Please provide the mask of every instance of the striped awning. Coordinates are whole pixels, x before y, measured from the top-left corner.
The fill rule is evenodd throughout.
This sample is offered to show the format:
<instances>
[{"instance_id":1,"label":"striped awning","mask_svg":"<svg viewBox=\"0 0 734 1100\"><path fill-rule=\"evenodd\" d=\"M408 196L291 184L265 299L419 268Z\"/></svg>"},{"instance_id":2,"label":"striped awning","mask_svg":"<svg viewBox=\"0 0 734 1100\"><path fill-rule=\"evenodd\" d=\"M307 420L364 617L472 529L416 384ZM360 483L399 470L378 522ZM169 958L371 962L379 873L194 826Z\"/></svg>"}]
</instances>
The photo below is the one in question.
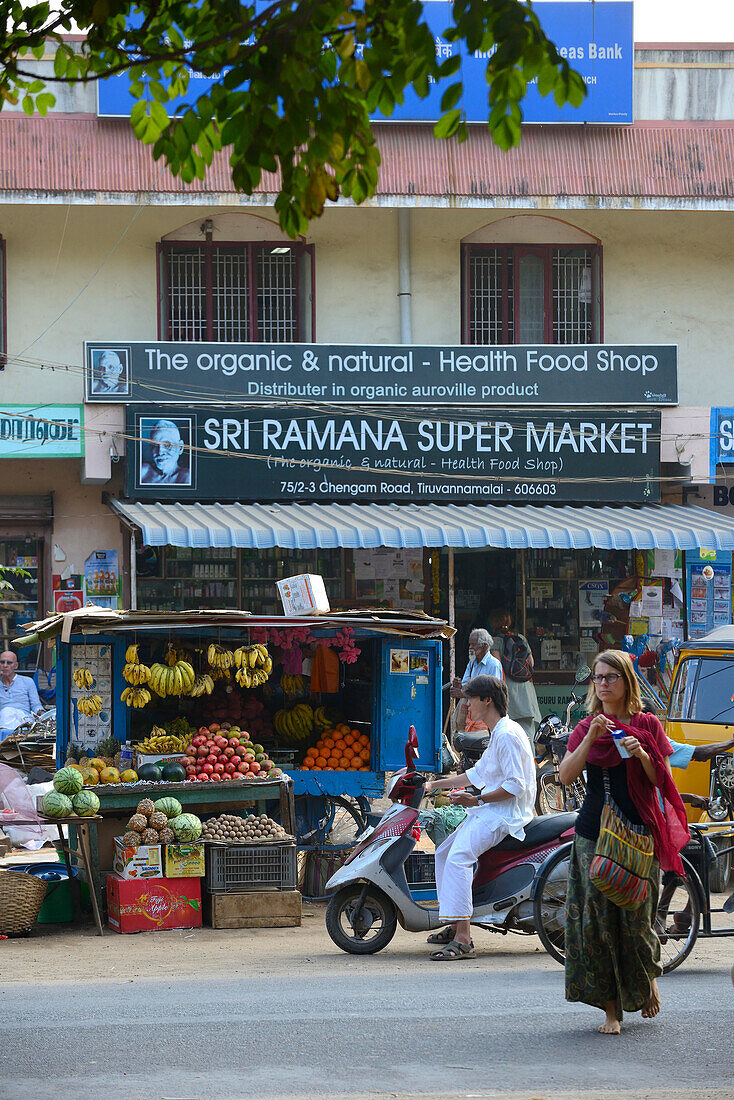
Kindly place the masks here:
<instances>
[{"instance_id":1,"label":"striped awning","mask_svg":"<svg viewBox=\"0 0 734 1100\"><path fill-rule=\"evenodd\" d=\"M544 506L416 504L260 504L132 503L114 500L112 506L125 522L141 531L143 543L154 546L313 549L399 547L511 548L612 549L734 549L734 520L700 507L668 504L637 506Z\"/></svg>"}]
</instances>

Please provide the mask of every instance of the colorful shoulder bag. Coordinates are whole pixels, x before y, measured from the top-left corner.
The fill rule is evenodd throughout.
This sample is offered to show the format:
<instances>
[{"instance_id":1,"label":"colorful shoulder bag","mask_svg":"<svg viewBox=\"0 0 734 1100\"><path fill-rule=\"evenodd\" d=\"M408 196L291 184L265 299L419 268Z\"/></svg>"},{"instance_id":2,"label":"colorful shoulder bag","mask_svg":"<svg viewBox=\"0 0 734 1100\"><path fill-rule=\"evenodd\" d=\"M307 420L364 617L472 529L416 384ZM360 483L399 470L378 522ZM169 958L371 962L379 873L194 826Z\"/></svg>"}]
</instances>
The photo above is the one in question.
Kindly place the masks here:
<instances>
[{"instance_id":1,"label":"colorful shoulder bag","mask_svg":"<svg viewBox=\"0 0 734 1100\"><path fill-rule=\"evenodd\" d=\"M599 834L590 869L590 879L593 885L618 907L633 910L638 909L644 902L648 893L648 883L654 857L653 839L648 829L643 825L634 825L623 816L611 796L608 771L603 769L605 800L602 811Z\"/></svg>"}]
</instances>

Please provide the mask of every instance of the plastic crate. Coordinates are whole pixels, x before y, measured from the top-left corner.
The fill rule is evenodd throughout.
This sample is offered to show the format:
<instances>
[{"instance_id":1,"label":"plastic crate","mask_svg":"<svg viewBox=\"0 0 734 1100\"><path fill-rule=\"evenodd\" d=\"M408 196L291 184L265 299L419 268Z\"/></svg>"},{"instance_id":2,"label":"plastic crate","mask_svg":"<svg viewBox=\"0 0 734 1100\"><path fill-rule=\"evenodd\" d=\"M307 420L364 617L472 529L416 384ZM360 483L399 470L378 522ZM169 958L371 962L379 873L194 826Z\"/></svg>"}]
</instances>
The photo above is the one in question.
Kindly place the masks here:
<instances>
[{"instance_id":1,"label":"plastic crate","mask_svg":"<svg viewBox=\"0 0 734 1100\"><path fill-rule=\"evenodd\" d=\"M254 890L293 890L297 888L297 865L296 846L293 842L278 844L226 845L206 844L206 886L210 893L230 893Z\"/></svg>"},{"instance_id":2,"label":"plastic crate","mask_svg":"<svg viewBox=\"0 0 734 1100\"><path fill-rule=\"evenodd\" d=\"M431 852L413 852L406 861L406 875L409 887L418 886L422 887L429 886L435 886L435 855Z\"/></svg>"}]
</instances>

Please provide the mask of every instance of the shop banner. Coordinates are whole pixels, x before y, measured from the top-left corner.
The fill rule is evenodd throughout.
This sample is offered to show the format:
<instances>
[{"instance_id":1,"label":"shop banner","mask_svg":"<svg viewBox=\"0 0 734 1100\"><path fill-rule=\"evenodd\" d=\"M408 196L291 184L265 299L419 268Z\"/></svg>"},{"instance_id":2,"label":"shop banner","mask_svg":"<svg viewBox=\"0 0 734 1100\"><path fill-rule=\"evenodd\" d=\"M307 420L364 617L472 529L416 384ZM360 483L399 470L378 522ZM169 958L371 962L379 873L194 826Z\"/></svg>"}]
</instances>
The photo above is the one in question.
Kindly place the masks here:
<instances>
[{"instance_id":1,"label":"shop banner","mask_svg":"<svg viewBox=\"0 0 734 1100\"><path fill-rule=\"evenodd\" d=\"M0 405L0 458L47 458L82 457L84 453L83 405L16 405Z\"/></svg>"},{"instance_id":2,"label":"shop banner","mask_svg":"<svg viewBox=\"0 0 734 1100\"><path fill-rule=\"evenodd\" d=\"M348 415L310 409L268 410L206 407L174 410L162 417L160 408L128 409L128 436L127 491L130 499L235 501L318 500L488 502L655 501L659 500L660 416L659 411L590 413L504 411L491 420L476 411L444 416Z\"/></svg>"},{"instance_id":3,"label":"shop banner","mask_svg":"<svg viewBox=\"0 0 734 1100\"><path fill-rule=\"evenodd\" d=\"M602 3L585 0L544 0L534 8L544 29L561 53L582 76L587 88L587 95L580 107L558 106L552 95L540 96L537 77L531 81L522 108L525 122L620 124L633 123L633 0L606 0ZM470 51L447 41L444 34L452 22L451 0L427 0L424 4L425 21L434 38L437 57L442 61L458 53L461 57L461 69L458 77L464 84L463 96L457 104L469 122L486 124L489 111L486 69L491 54L480 50ZM443 113L440 108L441 98L452 80L431 84L427 96L421 98L410 86L390 117L393 122L422 121L435 122ZM123 72L98 82L98 112L99 116L128 117L135 101L130 92L130 78ZM191 69L188 95L173 101L169 111L182 111L183 106L210 92L214 79ZM254 9L260 15L269 5L269 0L255 0ZM143 15L132 16L131 25L139 25ZM373 120L384 120L385 116L375 110ZM362 56L362 46L357 46L357 58Z\"/></svg>"},{"instance_id":4,"label":"shop banner","mask_svg":"<svg viewBox=\"0 0 734 1100\"><path fill-rule=\"evenodd\" d=\"M268 405L304 402L311 404L363 405L621 406L676 405L677 401L677 345L397 345L273 344L142 342L86 342L85 349L87 402L180 404L212 401Z\"/></svg>"},{"instance_id":5,"label":"shop banner","mask_svg":"<svg viewBox=\"0 0 734 1100\"><path fill-rule=\"evenodd\" d=\"M701 637L718 627L729 625L732 620L732 596L731 591L732 553L728 551L701 550L685 553L687 614L688 620L688 638L693 639Z\"/></svg>"}]
</instances>

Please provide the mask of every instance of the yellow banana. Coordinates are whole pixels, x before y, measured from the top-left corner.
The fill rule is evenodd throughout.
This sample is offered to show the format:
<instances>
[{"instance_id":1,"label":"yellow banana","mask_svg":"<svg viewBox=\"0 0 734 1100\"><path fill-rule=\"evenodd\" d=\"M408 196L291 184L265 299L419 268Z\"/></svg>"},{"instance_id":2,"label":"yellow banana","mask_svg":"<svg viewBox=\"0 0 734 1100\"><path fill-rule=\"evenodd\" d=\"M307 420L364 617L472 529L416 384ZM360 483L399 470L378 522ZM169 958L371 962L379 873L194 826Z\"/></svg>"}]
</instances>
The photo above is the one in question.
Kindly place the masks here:
<instances>
[{"instance_id":1,"label":"yellow banana","mask_svg":"<svg viewBox=\"0 0 734 1100\"><path fill-rule=\"evenodd\" d=\"M130 644L126 650L125 659L127 663L138 663L138 644Z\"/></svg>"}]
</instances>

